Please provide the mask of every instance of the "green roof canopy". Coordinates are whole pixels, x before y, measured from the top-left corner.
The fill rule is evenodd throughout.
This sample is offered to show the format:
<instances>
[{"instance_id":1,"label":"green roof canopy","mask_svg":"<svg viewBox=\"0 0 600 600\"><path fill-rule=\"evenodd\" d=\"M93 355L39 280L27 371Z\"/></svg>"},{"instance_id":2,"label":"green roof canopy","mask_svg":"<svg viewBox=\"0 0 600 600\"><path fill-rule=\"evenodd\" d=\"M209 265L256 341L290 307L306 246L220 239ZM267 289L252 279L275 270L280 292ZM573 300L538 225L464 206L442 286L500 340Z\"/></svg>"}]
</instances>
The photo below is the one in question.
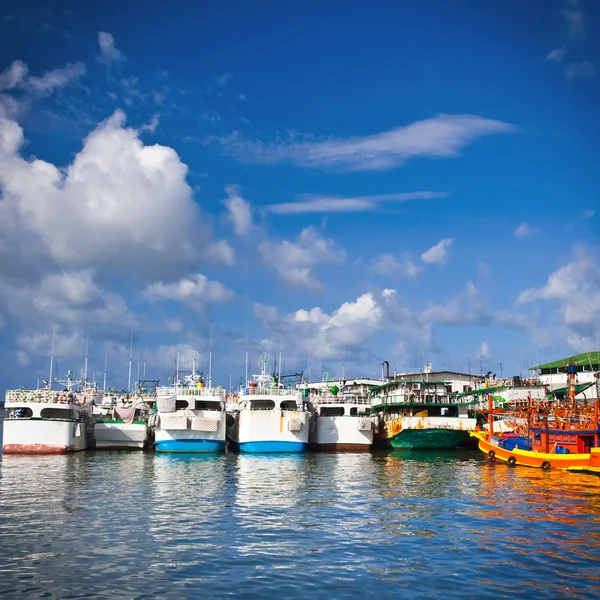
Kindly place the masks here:
<instances>
[{"instance_id":1,"label":"green roof canopy","mask_svg":"<svg viewBox=\"0 0 600 600\"><path fill-rule=\"evenodd\" d=\"M598 365L600 362L600 352L586 352L580 354L552 362L532 367L528 370L557 369L562 367L566 368L572 360L575 366L583 366Z\"/></svg>"},{"instance_id":2,"label":"green roof canopy","mask_svg":"<svg viewBox=\"0 0 600 600\"><path fill-rule=\"evenodd\" d=\"M595 384L592 383L588 383L584 384L580 384L575 386L575 394L577 395L583 391ZM560 388L553 391L554 395L558 397L564 397L568 392L568 387L563 387L565 388Z\"/></svg>"}]
</instances>

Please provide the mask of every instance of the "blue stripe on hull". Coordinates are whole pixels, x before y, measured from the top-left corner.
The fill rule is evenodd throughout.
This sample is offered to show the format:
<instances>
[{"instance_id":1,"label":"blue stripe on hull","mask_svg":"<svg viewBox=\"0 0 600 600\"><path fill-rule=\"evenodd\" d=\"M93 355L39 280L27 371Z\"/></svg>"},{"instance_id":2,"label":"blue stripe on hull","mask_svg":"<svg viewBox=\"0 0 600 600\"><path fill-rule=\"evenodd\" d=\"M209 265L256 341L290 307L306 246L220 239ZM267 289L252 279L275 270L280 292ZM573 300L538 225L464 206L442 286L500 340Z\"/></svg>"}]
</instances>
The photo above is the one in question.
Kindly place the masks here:
<instances>
[{"instance_id":1,"label":"blue stripe on hull","mask_svg":"<svg viewBox=\"0 0 600 600\"><path fill-rule=\"evenodd\" d=\"M225 440L184 439L179 440L164 440L155 442L155 448L156 452L189 453L200 453L223 452L225 449Z\"/></svg>"},{"instance_id":2,"label":"blue stripe on hull","mask_svg":"<svg viewBox=\"0 0 600 600\"><path fill-rule=\"evenodd\" d=\"M253 442L233 443L233 447L241 452L252 453L283 453L306 452L308 444L304 442L280 441L257 441Z\"/></svg>"}]
</instances>

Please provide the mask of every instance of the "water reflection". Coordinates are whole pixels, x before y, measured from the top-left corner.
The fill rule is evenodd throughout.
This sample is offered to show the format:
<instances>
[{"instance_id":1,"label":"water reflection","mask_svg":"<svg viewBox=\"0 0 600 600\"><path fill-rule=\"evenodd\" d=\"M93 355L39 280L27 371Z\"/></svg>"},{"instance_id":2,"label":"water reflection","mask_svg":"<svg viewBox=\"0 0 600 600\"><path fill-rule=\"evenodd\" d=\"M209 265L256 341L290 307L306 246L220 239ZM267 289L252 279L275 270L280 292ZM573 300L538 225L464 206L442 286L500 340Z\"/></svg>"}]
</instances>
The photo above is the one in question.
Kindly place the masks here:
<instances>
[{"instance_id":1,"label":"water reflection","mask_svg":"<svg viewBox=\"0 0 600 600\"><path fill-rule=\"evenodd\" d=\"M70 456L40 457L3 456L0 463L0 595L19 596L158 598L235 597L366 597L410 593L411 597L485 598L521 594L545 598L596 598L600 591L600 479L594 476L489 465L477 452L273 455L217 455L187 456L110 452L88 452Z\"/></svg>"}]
</instances>

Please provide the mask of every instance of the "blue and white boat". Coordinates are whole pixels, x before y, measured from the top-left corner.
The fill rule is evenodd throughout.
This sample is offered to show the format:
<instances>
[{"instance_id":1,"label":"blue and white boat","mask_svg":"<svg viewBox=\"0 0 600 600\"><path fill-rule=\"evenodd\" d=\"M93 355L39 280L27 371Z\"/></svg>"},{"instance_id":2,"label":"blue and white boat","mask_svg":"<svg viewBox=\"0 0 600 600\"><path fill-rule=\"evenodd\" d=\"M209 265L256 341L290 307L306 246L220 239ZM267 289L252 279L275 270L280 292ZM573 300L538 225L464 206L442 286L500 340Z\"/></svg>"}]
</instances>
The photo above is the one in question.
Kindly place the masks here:
<instances>
[{"instance_id":1,"label":"blue and white boat","mask_svg":"<svg viewBox=\"0 0 600 600\"><path fill-rule=\"evenodd\" d=\"M228 429L228 435L232 449L252 453L293 452L305 452L308 446L311 414L309 404L303 397L300 391L282 386L276 377L269 375L266 370L266 358L261 362L262 374L253 376L253 380L241 389L237 408L233 414L233 422Z\"/></svg>"},{"instance_id":2,"label":"blue and white boat","mask_svg":"<svg viewBox=\"0 0 600 600\"><path fill-rule=\"evenodd\" d=\"M225 390L221 388L205 387L202 375L196 372L194 359L192 366L192 373L180 380L176 377L175 385L168 387L164 386L157 388L157 413L150 418L149 425L155 429L155 439L154 444L156 452L187 453L198 453L221 452L225 450L226 442L226 401Z\"/></svg>"}]
</instances>

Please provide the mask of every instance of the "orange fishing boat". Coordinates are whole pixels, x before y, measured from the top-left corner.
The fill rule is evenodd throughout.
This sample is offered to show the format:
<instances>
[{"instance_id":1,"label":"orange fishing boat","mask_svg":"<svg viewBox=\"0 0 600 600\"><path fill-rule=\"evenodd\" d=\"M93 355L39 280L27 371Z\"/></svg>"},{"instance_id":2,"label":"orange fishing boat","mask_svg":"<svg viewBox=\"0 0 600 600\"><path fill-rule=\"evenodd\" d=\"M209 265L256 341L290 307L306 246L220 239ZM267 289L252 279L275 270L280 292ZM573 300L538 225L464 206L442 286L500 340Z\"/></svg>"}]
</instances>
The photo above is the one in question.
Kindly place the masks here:
<instances>
[{"instance_id":1,"label":"orange fishing boat","mask_svg":"<svg viewBox=\"0 0 600 600\"><path fill-rule=\"evenodd\" d=\"M521 465L546 469L555 468L569 470L585 470L591 472L600 472L600 433L599 402L597 398L593 405L587 404L576 406L575 399L576 381L570 372L568 379L570 403L566 406L556 402L539 403L530 402L526 411L528 425L521 435L509 434L494 435L494 410L492 396L488 396L488 431L471 432L471 436L477 439L479 449L486 454L490 461L502 461L511 466Z\"/></svg>"}]
</instances>

